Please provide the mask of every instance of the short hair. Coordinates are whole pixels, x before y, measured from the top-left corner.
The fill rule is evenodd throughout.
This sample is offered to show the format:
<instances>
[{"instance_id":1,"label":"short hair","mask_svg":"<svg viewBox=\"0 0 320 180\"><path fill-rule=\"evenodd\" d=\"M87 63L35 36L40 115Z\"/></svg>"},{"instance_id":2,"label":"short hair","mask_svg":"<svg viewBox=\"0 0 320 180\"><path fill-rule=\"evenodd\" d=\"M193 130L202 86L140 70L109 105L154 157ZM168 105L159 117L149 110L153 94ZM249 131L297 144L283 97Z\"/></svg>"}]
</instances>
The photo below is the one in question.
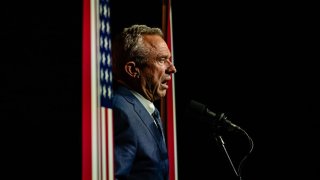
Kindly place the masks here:
<instances>
[{"instance_id":1,"label":"short hair","mask_svg":"<svg viewBox=\"0 0 320 180\"><path fill-rule=\"evenodd\" d=\"M153 27L149 27L146 25L141 25L135 24L131 26L123 29L123 31L113 40L112 45L112 59L113 75L116 80L121 78L122 75L124 75L124 70L123 66L130 60L132 60L139 64L140 64L148 60L147 58L150 51L149 49L145 48L144 43L141 42L143 35L158 35L163 38L164 36L162 30L159 28Z\"/></svg>"}]
</instances>

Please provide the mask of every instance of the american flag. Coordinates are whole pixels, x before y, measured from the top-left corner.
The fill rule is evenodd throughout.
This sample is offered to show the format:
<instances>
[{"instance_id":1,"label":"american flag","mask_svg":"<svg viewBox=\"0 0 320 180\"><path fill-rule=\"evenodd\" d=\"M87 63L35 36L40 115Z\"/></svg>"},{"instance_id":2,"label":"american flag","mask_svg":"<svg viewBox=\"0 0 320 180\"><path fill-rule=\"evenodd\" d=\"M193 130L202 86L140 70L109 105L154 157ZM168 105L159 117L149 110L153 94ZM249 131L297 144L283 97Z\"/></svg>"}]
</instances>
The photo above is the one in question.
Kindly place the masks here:
<instances>
[{"instance_id":1,"label":"american flag","mask_svg":"<svg viewBox=\"0 0 320 180\"><path fill-rule=\"evenodd\" d=\"M82 180L109 180L114 179L113 156L113 119L111 103L112 93L112 82L111 59L110 55L111 51L110 20L110 13L109 0L83 0L83 38L82 81Z\"/></svg>"}]
</instances>

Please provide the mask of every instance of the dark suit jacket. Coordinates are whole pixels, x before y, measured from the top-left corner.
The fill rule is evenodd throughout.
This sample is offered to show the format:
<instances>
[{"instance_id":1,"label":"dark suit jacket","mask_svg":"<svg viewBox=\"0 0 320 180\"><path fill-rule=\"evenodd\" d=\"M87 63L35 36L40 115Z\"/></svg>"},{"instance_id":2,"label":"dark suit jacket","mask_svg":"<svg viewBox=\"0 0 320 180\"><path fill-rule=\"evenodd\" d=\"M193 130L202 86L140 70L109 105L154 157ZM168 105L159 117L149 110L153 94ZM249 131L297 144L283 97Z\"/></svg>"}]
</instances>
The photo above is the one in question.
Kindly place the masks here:
<instances>
[{"instance_id":1,"label":"dark suit jacket","mask_svg":"<svg viewBox=\"0 0 320 180\"><path fill-rule=\"evenodd\" d=\"M115 151L115 175L117 179L157 180L168 180L168 157L166 145L162 138L162 137L153 121L152 117L136 97L125 87L121 86L115 88L113 96L114 131Z\"/></svg>"}]
</instances>

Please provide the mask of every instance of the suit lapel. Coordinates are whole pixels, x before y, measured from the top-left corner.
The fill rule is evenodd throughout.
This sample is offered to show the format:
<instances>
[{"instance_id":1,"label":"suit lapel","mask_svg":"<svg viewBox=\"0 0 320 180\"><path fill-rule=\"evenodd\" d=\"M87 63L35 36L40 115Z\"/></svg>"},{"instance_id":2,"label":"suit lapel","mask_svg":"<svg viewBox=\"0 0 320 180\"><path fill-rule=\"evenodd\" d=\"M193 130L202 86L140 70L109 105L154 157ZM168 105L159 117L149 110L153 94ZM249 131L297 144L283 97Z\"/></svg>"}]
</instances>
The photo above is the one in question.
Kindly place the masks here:
<instances>
[{"instance_id":1,"label":"suit lapel","mask_svg":"<svg viewBox=\"0 0 320 180\"><path fill-rule=\"evenodd\" d=\"M159 148L161 152L165 154L167 151L165 141L164 143L163 138L153 121L153 119L152 117L140 102L127 88L123 87L119 87L119 93L123 95L127 100L128 101L133 105L135 110L141 121L145 124L148 129L150 133L153 137L157 143Z\"/></svg>"},{"instance_id":2,"label":"suit lapel","mask_svg":"<svg viewBox=\"0 0 320 180\"><path fill-rule=\"evenodd\" d=\"M165 146L162 135L160 133L154 122L154 120L150 114L148 112L143 106L140 102L138 102L134 104L134 106L135 110L140 117L141 121L145 124L156 141L160 149L163 150L164 146ZM146 118L143 118L144 117Z\"/></svg>"}]
</instances>

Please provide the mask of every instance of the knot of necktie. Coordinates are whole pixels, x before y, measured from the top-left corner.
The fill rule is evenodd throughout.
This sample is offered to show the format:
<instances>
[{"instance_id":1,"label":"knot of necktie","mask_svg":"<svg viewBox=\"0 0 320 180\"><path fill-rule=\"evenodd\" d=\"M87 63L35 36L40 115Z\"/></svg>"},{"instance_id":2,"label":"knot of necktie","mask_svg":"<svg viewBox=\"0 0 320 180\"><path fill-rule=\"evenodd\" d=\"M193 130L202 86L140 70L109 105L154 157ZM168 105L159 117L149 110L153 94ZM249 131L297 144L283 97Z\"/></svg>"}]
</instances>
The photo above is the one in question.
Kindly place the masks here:
<instances>
[{"instance_id":1,"label":"knot of necktie","mask_svg":"<svg viewBox=\"0 0 320 180\"><path fill-rule=\"evenodd\" d=\"M161 119L160 116L159 111L156 109L155 109L152 115L153 115L153 116L156 120L160 120Z\"/></svg>"}]
</instances>

